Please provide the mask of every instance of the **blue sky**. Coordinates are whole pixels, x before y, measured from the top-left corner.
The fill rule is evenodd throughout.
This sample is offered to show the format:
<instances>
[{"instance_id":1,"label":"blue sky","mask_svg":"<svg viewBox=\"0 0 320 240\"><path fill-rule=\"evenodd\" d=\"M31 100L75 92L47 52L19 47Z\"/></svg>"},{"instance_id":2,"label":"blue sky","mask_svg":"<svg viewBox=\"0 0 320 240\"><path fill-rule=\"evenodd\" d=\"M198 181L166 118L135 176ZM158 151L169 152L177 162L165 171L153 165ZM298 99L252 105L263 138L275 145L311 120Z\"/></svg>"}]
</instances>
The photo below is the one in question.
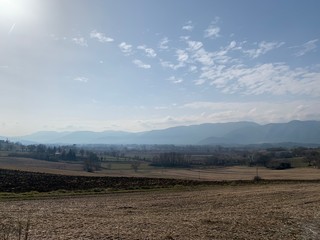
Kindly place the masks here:
<instances>
[{"instance_id":1,"label":"blue sky","mask_svg":"<svg viewBox=\"0 0 320 240\"><path fill-rule=\"evenodd\" d=\"M319 52L320 38L320 2L316 0L301 1L291 0L276 1L234 0L215 1L211 0L125 0L68 0L0 0L0 136L16 136L44 130L67 131L85 130L100 131L110 130L139 131L164 128L181 125L236 121L253 121L263 124L273 122L286 122L294 119L303 120L320 120L320 56Z\"/></svg>"}]
</instances>

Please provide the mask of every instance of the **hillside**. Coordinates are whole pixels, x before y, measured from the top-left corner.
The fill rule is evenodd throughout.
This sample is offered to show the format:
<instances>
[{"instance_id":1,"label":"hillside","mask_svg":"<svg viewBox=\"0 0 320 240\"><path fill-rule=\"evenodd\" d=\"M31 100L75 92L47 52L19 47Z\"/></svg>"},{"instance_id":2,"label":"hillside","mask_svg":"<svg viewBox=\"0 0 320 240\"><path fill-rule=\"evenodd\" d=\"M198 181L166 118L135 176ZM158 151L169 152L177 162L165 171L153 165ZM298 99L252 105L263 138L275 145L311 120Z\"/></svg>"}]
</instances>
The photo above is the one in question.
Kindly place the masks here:
<instances>
[{"instance_id":1,"label":"hillside","mask_svg":"<svg viewBox=\"0 0 320 240\"><path fill-rule=\"evenodd\" d=\"M38 132L33 134L12 139L10 140L25 142L52 144L171 144L182 145L195 144L206 145L225 144L234 145L272 143L290 143L313 144L320 144L320 121L293 121L286 123L275 123L262 125L252 122L207 123L206 124L174 127L166 129L134 133L118 131L93 132L89 131L65 132Z\"/></svg>"}]
</instances>

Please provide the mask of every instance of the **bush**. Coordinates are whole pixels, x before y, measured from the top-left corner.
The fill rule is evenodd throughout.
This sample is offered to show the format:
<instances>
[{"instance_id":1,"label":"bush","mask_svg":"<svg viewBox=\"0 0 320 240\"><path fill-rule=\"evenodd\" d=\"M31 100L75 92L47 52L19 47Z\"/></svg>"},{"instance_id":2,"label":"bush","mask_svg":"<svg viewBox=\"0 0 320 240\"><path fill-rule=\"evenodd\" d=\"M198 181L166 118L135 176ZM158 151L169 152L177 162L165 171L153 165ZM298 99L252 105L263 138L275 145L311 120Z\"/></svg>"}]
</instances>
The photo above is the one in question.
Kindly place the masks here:
<instances>
[{"instance_id":1,"label":"bush","mask_svg":"<svg viewBox=\"0 0 320 240\"><path fill-rule=\"evenodd\" d=\"M262 179L260 176L256 175L255 177L254 175L253 181L256 182L263 180Z\"/></svg>"}]
</instances>

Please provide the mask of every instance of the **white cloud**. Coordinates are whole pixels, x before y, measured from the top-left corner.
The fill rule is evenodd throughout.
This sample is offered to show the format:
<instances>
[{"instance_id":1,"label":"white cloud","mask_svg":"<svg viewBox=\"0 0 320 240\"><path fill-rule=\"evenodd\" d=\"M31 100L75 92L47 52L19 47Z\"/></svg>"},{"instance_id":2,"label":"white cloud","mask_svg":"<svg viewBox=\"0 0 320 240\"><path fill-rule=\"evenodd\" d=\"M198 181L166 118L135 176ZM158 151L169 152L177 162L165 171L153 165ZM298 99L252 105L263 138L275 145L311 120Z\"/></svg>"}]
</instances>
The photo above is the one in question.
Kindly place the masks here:
<instances>
[{"instance_id":1,"label":"white cloud","mask_svg":"<svg viewBox=\"0 0 320 240\"><path fill-rule=\"evenodd\" d=\"M132 61L134 62L133 63L139 67L140 68L148 69L151 68L151 65L143 63L141 60L136 59Z\"/></svg>"},{"instance_id":2,"label":"white cloud","mask_svg":"<svg viewBox=\"0 0 320 240\"><path fill-rule=\"evenodd\" d=\"M279 42L281 43L275 42L269 42L263 41L259 43L258 48L254 49L246 50L242 51L247 54L248 54L248 56L252 58L256 58L274 49L281 47L284 43L285 42Z\"/></svg>"},{"instance_id":3,"label":"white cloud","mask_svg":"<svg viewBox=\"0 0 320 240\"><path fill-rule=\"evenodd\" d=\"M86 83L90 80L88 78L84 77L77 77L73 79L75 80L73 81L83 82L81 83Z\"/></svg>"},{"instance_id":4,"label":"white cloud","mask_svg":"<svg viewBox=\"0 0 320 240\"><path fill-rule=\"evenodd\" d=\"M78 45L84 47L88 47L88 45L86 39L82 37L75 37L71 39L73 40L72 41Z\"/></svg>"},{"instance_id":5,"label":"white cloud","mask_svg":"<svg viewBox=\"0 0 320 240\"><path fill-rule=\"evenodd\" d=\"M153 58L157 56L157 55L154 49L150 48L148 48L144 45L141 45L137 47L137 49L142 50L144 51L147 57Z\"/></svg>"},{"instance_id":6,"label":"white cloud","mask_svg":"<svg viewBox=\"0 0 320 240\"><path fill-rule=\"evenodd\" d=\"M302 45L302 49L295 54L295 55L299 57L305 55L306 53L313 52L315 51L317 47L316 43L318 40L319 39L315 39L307 42Z\"/></svg>"},{"instance_id":7,"label":"white cloud","mask_svg":"<svg viewBox=\"0 0 320 240\"><path fill-rule=\"evenodd\" d=\"M177 63L179 64L174 64L168 61L164 61L161 59L160 58L160 63L162 67L167 68L169 68L173 70L176 70L185 66L186 65L182 62Z\"/></svg>"},{"instance_id":8,"label":"white cloud","mask_svg":"<svg viewBox=\"0 0 320 240\"><path fill-rule=\"evenodd\" d=\"M293 120L299 120L318 119L320 118L320 114L314 112L318 105L318 101L295 100L293 101L282 101L266 102L262 101L254 102L190 102L180 107L187 110L189 109L198 114L198 118L193 120L199 123L212 122L221 122L244 121L253 121L258 123L287 122ZM208 113L202 115L200 115L204 112Z\"/></svg>"},{"instance_id":9,"label":"white cloud","mask_svg":"<svg viewBox=\"0 0 320 240\"><path fill-rule=\"evenodd\" d=\"M125 42L121 42L118 46L123 53L127 55L130 55L132 52L132 45L128 44Z\"/></svg>"},{"instance_id":10,"label":"white cloud","mask_svg":"<svg viewBox=\"0 0 320 240\"><path fill-rule=\"evenodd\" d=\"M192 58L196 61L204 65L209 66L213 64L213 53L207 52L204 48L200 48L192 53Z\"/></svg>"},{"instance_id":11,"label":"white cloud","mask_svg":"<svg viewBox=\"0 0 320 240\"><path fill-rule=\"evenodd\" d=\"M314 110L318 108L319 102L317 101L301 101L295 100L293 101L281 101L265 102L266 101L251 102L191 102L178 106L172 106L167 110L169 114L165 117L154 118L141 120L137 121L137 125L143 125L143 128L150 129L158 129L176 126L207 123L209 122L213 123L247 121L252 121L263 124L278 122L287 122L293 120L299 120L320 119L320 113Z\"/></svg>"},{"instance_id":12,"label":"white cloud","mask_svg":"<svg viewBox=\"0 0 320 240\"><path fill-rule=\"evenodd\" d=\"M236 41L231 41L228 47L226 48L229 50L235 48L237 44Z\"/></svg>"},{"instance_id":13,"label":"white cloud","mask_svg":"<svg viewBox=\"0 0 320 240\"><path fill-rule=\"evenodd\" d=\"M183 82L183 79L179 78L174 77L176 76L172 76L168 78L168 80L175 84L178 84Z\"/></svg>"},{"instance_id":14,"label":"white cloud","mask_svg":"<svg viewBox=\"0 0 320 240\"><path fill-rule=\"evenodd\" d=\"M284 95L288 94L299 95L320 96L320 86L319 82L320 76L320 71L312 71L307 68L299 68L293 69L283 63L269 63L265 64L260 64L253 67L248 67L241 64L231 66L231 67L220 65L208 67L203 67L200 78L208 80L210 84L221 90L225 93L240 93L248 95L259 95L263 94Z\"/></svg>"},{"instance_id":15,"label":"white cloud","mask_svg":"<svg viewBox=\"0 0 320 240\"><path fill-rule=\"evenodd\" d=\"M189 57L188 58L188 53L186 51L179 49L176 51L177 57L179 62L183 62L187 61Z\"/></svg>"},{"instance_id":16,"label":"white cloud","mask_svg":"<svg viewBox=\"0 0 320 240\"><path fill-rule=\"evenodd\" d=\"M189 21L186 23L187 24L182 27L182 30L191 31L194 29L194 25L193 25L192 21Z\"/></svg>"},{"instance_id":17,"label":"white cloud","mask_svg":"<svg viewBox=\"0 0 320 240\"><path fill-rule=\"evenodd\" d=\"M114 40L113 38L107 37L102 33L96 31L96 30L92 30L94 31L91 31L90 36L90 38L94 38L98 40L98 41L103 43L108 42L113 42Z\"/></svg>"},{"instance_id":18,"label":"white cloud","mask_svg":"<svg viewBox=\"0 0 320 240\"><path fill-rule=\"evenodd\" d=\"M195 51L199 49L203 46L203 43L198 41L187 41L188 46L188 50L191 51Z\"/></svg>"},{"instance_id":19,"label":"white cloud","mask_svg":"<svg viewBox=\"0 0 320 240\"><path fill-rule=\"evenodd\" d=\"M191 40L186 42L188 46L186 49L190 54L191 58L195 61L204 65L211 65L213 64L213 60L214 54L206 51L203 47L203 43L201 42L195 41L191 41ZM191 60L190 63L193 63Z\"/></svg>"},{"instance_id":20,"label":"white cloud","mask_svg":"<svg viewBox=\"0 0 320 240\"><path fill-rule=\"evenodd\" d=\"M204 37L207 38L216 38L220 36L220 27L217 26L217 24L219 20L219 19L217 16L215 19L204 32Z\"/></svg>"},{"instance_id":21,"label":"white cloud","mask_svg":"<svg viewBox=\"0 0 320 240\"><path fill-rule=\"evenodd\" d=\"M159 48L164 50L169 48L168 43L169 43L169 39L166 37L164 37L159 43Z\"/></svg>"}]
</instances>

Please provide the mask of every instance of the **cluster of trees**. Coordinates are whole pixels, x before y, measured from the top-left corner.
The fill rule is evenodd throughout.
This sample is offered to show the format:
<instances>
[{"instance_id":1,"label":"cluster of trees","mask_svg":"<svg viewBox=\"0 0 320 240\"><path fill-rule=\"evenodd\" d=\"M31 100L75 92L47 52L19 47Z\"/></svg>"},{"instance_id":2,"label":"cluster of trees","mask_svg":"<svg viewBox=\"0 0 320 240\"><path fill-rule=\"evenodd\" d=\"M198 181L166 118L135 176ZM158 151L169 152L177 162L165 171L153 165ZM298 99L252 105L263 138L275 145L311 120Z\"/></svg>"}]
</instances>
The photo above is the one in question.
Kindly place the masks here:
<instances>
[{"instance_id":1,"label":"cluster of trees","mask_svg":"<svg viewBox=\"0 0 320 240\"><path fill-rule=\"evenodd\" d=\"M153 157L151 165L155 166L166 167L189 167L190 165L190 155L185 155L181 153L174 152L171 152L167 153L160 153L159 156L157 156Z\"/></svg>"},{"instance_id":2,"label":"cluster of trees","mask_svg":"<svg viewBox=\"0 0 320 240\"><path fill-rule=\"evenodd\" d=\"M23 145L19 143L15 143L11 142L7 139L8 140L0 140L0 151L19 151L19 150L24 148L24 146Z\"/></svg>"},{"instance_id":3,"label":"cluster of trees","mask_svg":"<svg viewBox=\"0 0 320 240\"><path fill-rule=\"evenodd\" d=\"M101 170L101 160L95 153L91 152L90 152L87 154L89 155L82 159L84 159L84 170L89 172L93 172L96 171Z\"/></svg>"},{"instance_id":4,"label":"cluster of trees","mask_svg":"<svg viewBox=\"0 0 320 240\"><path fill-rule=\"evenodd\" d=\"M313 166L320 168L320 148L295 147L291 148L278 147L260 148L256 146L236 147L208 146L185 146L163 145L88 145L78 146L74 145L68 146L50 146L41 144L35 145L23 145L19 143L13 143L7 140L0 140L0 151L6 151L10 153L10 156L23 157L52 161L74 161L83 162L85 171L95 171L101 169L101 161L133 161L132 168L136 172L141 162L149 162L152 166L169 167L200 167L240 165L261 166L278 169L290 168L293 161L298 159L306 165Z\"/></svg>"},{"instance_id":5,"label":"cluster of trees","mask_svg":"<svg viewBox=\"0 0 320 240\"><path fill-rule=\"evenodd\" d=\"M90 150L78 149L75 145L69 146L49 146L42 144L37 144L29 145L25 146L18 143L13 143L7 140L8 141L0 141L0 150L5 151L9 151L8 156L13 157L20 157L31 158L40 160L53 161L67 161L82 162L85 170L89 172L96 171L101 169L101 158L97 154Z\"/></svg>"}]
</instances>

